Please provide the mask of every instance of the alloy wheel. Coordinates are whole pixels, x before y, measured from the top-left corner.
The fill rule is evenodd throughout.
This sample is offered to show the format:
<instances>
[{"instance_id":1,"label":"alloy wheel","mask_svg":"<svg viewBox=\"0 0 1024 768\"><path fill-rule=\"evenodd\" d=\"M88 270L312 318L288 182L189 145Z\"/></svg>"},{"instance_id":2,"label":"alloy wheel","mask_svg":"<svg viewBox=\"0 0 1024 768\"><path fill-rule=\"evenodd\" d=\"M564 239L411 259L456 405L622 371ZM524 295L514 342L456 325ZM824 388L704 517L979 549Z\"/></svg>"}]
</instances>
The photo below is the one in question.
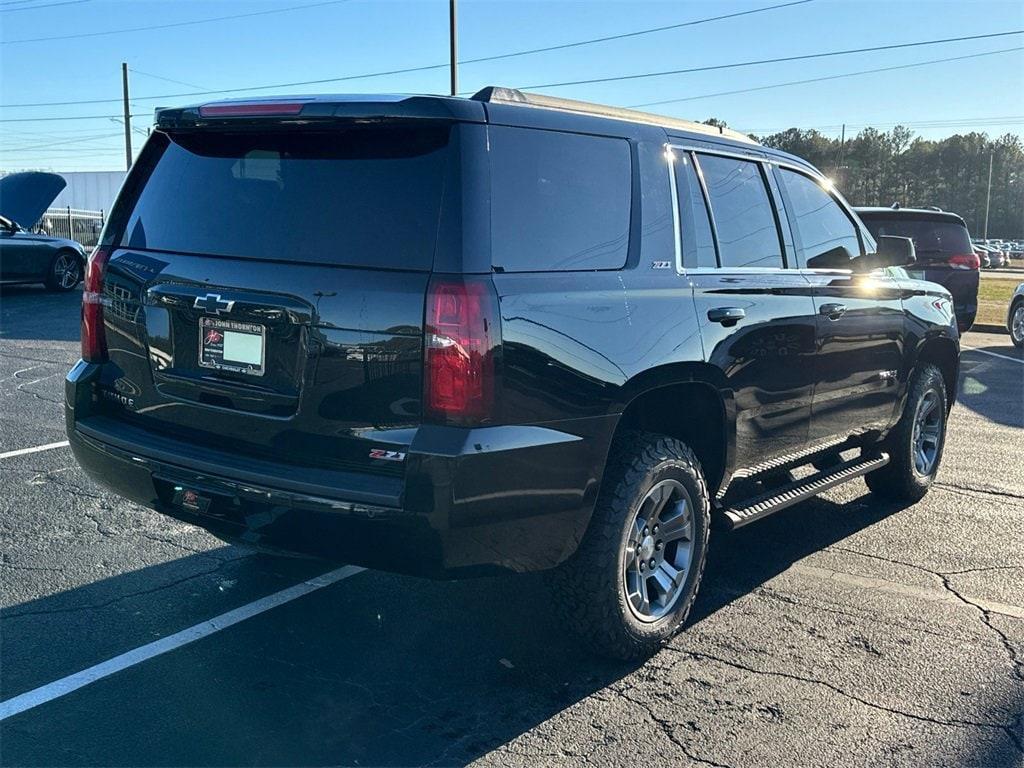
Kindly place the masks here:
<instances>
[{"instance_id":1,"label":"alloy wheel","mask_svg":"<svg viewBox=\"0 0 1024 768\"><path fill-rule=\"evenodd\" d=\"M54 264L53 271L54 277L58 286L63 289L69 289L75 286L80 280L80 264L78 258L68 253L61 253L57 258Z\"/></svg>"},{"instance_id":2,"label":"alloy wheel","mask_svg":"<svg viewBox=\"0 0 1024 768\"><path fill-rule=\"evenodd\" d=\"M683 593L694 550L693 502L684 486L676 480L666 479L654 485L639 504L627 536L623 572L625 590L630 609L639 620L646 622L656 621L670 613Z\"/></svg>"},{"instance_id":3,"label":"alloy wheel","mask_svg":"<svg viewBox=\"0 0 1024 768\"><path fill-rule=\"evenodd\" d=\"M1024 341L1024 301L1018 303L1011 318L1011 325L1010 329L1012 338L1015 343L1019 345Z\"/></svg>"},{"instance_id":4,"label":"alloy wheel","mask_svg":"<svg viewBox=\"0 0 1024 768\"><path fill-rule=\"evenodd\" d=\"M943 424L943 412L939 395L933 388L926 392L919 402L915 413L912 438L914 469L919 476L926 477L934 471L938 456Z\"/></svg>"}]
</instances>

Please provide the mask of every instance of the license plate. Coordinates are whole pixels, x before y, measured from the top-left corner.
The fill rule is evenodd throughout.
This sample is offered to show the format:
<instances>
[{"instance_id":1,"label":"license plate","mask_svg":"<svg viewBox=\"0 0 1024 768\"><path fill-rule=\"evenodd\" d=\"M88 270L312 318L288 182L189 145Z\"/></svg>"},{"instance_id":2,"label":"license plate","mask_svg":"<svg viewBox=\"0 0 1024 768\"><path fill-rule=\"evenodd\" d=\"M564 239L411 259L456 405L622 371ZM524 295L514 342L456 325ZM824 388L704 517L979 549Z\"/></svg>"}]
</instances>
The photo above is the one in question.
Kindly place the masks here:
<instances>
[{"instance_id":1,"label":"license plate","mask_svg":"<svg viewBox=\"0 0 1024 768\"><path fill-rule=\"evenodd\" d=\"M263 376L265 368L266 329L262 324L240 322L204 317L200 319L199 336L199 364L203 367L258 376Z\"/></svg>"}]
</instances>

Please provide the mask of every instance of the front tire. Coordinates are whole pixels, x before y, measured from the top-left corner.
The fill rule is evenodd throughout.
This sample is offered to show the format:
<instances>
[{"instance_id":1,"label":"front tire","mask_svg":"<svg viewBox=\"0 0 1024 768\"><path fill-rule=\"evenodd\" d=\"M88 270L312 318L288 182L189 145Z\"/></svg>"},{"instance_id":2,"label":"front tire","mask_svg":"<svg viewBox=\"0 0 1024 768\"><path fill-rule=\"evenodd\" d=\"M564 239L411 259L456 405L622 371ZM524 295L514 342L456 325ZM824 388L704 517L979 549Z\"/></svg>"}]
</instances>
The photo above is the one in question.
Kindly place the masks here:
<instances>
[{"instance_id":1,"label":"front tire","mask_svg":"<svg viewBox=\"0 0 1024 768\"><path fill-rule=\"evenodd\" d=\"M632 432L618 436L612 449L601 490L588 531L574 556L552 574L556 599L577 637L599 654L621 660L639 659L653 654L682 627L692 607L705 567L710 517L710 498L700 464L690 448L678 440L650 433Z\"/></svg>"},{"instance_id":2,"label":"front tire","mask_svg":"<svg viewBox=\"0 0 1024 768\"><path fill-rule=\"evenodd\" d=\"M936 366L927 363L914 374L901 420L880 447L890 454L890 464L865 476L868 487L876 495L897 501L914 503L924 497L934 481L940 465L944 447L948 410L948 402L944 378Z\"/></svg>"},{"instance_id":3,"label":"front tire","mask_svg":"<svg viewBox=\"0 0 1024 768\"><path fill-rule=\"evenodd\" d=\"M45 281L45 285L48 290L58 292L66 292L75 288L83 278L83 268L82 261L78 254L71 250L63 250L56 253L50 263Z\"/></svg>"}]
</instances>

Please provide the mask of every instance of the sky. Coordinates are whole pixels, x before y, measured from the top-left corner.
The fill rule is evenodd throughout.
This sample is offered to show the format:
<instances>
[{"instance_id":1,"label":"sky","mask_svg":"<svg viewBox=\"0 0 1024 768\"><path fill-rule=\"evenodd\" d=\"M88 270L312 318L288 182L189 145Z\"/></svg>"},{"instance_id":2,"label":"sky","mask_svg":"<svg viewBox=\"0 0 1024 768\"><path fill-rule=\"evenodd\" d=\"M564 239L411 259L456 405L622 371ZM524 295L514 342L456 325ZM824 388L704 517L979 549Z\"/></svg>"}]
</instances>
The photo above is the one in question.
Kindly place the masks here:
<instances>
[{"instance_id":1,"label":"sky","mask_svg":"<svg viewBox=\"0 0 1024 768\"><path fill-rule=\"evenodd\" d=\"M335 78L446 63L448 59L448 1L437 0L0 0L0 170L43 168L59 171L123 169L125 164L121 106L121 62L129 63L135 153L141 145L154 107L206 102L220 98L305 93L448 93L448 67L319 84L246 91L246 87ZM459 89L469 94L486 85L503 85L621 106L673 101L644 108L687 119L720 118L734 128L763 135L790 127L815 128L836 137L845 122L849 135L870 124L884 130L899 122L927 139L976 130L996 135L1024 130L1024 34L709 71L668 74L599 83L554 84L930 40L1024 30L1024 3L1019 0L807 0L784 7L607 41L459 66ZM776 6L793 0L559 2L534 0L458 0L459 59L463 60L566 44ZM964 56L973 58L784 86L780 84ZM224 94L180 95L222 89ZM110 100L91 104L59 104L87 100Z\"/></svg>"}]
</instances>

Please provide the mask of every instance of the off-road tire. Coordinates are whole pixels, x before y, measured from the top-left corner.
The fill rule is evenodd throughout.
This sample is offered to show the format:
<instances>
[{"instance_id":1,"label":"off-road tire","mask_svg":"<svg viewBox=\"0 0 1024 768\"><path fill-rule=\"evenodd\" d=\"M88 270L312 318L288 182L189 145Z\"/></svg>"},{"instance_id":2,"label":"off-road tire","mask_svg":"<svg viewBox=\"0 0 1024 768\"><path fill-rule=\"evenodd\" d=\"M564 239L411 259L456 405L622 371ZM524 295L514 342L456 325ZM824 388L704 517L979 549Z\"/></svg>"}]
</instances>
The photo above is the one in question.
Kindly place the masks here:
<instances>
[{"instance_id":1,"label":"off-road tire","mask_svg":"<svg viewBox=\"0 0 1024 768\"><path fill-rule=\"evenodd\" d=\"M551 574L555 600L571 629L582 642L598 654L620 660L634 660L650 656L681 629L692 607L705 567L710 517L710 497L701 467L693 451L682 442L665 436L643 432L628 432L617 437L611 450L602 485L589 527L576 553ZM639 505L651 487L666 479L674 479L682 485L692 500L693 552L680 595L668 614L653 622L642 621L635 616L627 602L623 580L627 535Z\"/></svg>"},{"instance_id":2,"label":"off-road tire","mask_svg":"<svg viewBox=\"0 0 1024 768\"><path fill-rule=\"evenodd\" d=\"M879 447L890 455L890 462L884 467L866 475L865 480L870 490L878 496L896 501L913 503L924 497L934 481L940 467L945 441L948 411L948 402L944 378L938 368L930 363L919 368L914 374L900 421ZM930 472L923 475L915 469L913 436L915 417L918 405L929 391L937 392L940 400L941 416L941 429L936 458Z\"/></svg>"}]
</instances>

